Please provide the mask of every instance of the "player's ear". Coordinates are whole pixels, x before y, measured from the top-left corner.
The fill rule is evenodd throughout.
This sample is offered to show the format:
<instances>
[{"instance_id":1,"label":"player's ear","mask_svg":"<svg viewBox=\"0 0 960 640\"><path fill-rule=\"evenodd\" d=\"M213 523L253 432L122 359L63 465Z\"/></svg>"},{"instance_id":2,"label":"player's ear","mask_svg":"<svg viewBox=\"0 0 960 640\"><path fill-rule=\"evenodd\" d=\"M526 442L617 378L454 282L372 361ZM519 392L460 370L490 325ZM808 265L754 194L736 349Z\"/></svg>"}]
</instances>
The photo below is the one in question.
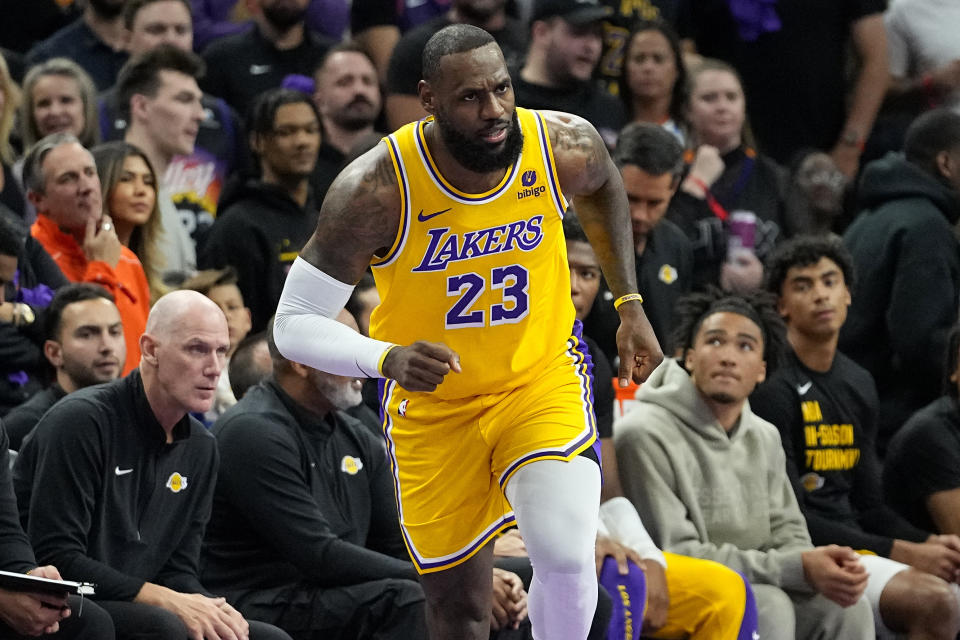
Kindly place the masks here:
<instances>
[{"instance_id":1,"label":"player's ear","mask_svg":"<svg viewBox=\"0 0 960 640\"><path fill-rule=\"evenodd\" d=\"M45 340L43 347L44 355L53 367L58 368L62 363L62 347L59 342L52 340Z\"/></svg>"},{"instance_id":2,"label":"player's ear","mask_svg":"<svg viewBox=\"0 0 960 640\"><path fill-rule=\"evenodd\" d=\"M428 114L435 115L435 107L434 103L435 99L435 94L429 82L425 80L420 80L418 84L418 93L420 100L421 106Z\"/></svg>"},{"instance_id":3,"label":"player's ear","mask_svg":"<svg viewBox=\"0 0 960 640\"><path fill-rule=\"evenodd\" d=\"M298 377L304 379L308 377L310 369L303 364L292 361L289 361L290 368L293 373Z\"/></svg>"}]
</instances>

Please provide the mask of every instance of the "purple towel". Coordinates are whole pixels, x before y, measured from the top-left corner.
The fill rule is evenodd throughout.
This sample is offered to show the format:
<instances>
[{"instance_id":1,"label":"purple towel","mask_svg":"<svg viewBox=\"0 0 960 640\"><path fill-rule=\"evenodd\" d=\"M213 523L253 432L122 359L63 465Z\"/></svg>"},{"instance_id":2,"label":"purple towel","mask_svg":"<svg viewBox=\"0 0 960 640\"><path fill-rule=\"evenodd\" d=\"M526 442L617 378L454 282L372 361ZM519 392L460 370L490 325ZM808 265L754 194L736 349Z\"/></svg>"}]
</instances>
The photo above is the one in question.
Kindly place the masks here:
<instances>
[{"instance_id":1,"label":"purple towel","mask_svg":"<svg viewBox=\"0 0 960 640\"><path fill-rule=\"evenodd\" d=\"M628 561L629 571L628 575L620 575L616 559L609 555L604 561L599 579L600 585L606 589L612 599L613 607L607 635L608 640L638 640L641 631L646 600L645 576L642 569L633 563Z\"/></svg>"},{"instance_id":2,"label":"purple towel","mask_svg":"<svg viewBox=\"0 0 960 640\"><path fill-rule=\"evenodd\" d=\"M778 0L728 0L730 11L737 24L739 34L741 39L748 42L755 42L762 34L779 31L782 25L775 8Z\"/></svg>"}]
</instances>

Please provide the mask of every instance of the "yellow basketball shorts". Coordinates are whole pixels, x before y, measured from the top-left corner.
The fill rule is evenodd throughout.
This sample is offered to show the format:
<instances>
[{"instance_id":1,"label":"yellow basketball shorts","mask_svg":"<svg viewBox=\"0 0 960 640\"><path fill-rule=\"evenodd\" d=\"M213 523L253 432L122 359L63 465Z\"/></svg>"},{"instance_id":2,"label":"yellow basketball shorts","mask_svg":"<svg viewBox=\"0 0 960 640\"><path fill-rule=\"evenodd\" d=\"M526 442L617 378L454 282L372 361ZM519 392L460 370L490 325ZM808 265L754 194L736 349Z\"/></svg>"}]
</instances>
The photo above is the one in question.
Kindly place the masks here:
<instances>
[{"instance_id":1,"label":"yellow basketball shorts","mask_svg":"<svg viewBox=\"0 0 960 640\"><path fill-rule=\"evenodd\" d=\"M568 461L597 442L590 378L592 363L584 345L576 334L568 341L567 350L528 384L500 393L441 401L428 393L407 392L392 380L381 380L381 410L384 434L393 473L401 528L408 551L420 574L451 568L469 559L499 532L515 523L514 514L503 492L507 482L519 468L534 461L548 459Z\"/></svg>"}]
</instances>

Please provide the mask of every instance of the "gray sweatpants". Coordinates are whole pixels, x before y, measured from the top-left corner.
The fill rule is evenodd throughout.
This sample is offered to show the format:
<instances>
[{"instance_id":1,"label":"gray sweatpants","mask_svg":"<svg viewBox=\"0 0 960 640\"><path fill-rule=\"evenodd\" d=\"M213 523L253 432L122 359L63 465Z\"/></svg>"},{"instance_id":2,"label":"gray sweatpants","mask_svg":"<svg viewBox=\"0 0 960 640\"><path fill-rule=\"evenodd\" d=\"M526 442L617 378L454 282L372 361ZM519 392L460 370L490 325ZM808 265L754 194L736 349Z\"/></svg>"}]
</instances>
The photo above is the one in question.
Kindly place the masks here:
<instances>
[{"instance_id":1,"label":"gray sweatpants","mask_svg":"<svg viewBox=\"0 0 960 640\"><path fill-rule=\"evenodd\" d=\"M758 608L758 631L762 640L875 640L871 605L862 597L854 606L844 608L821 595L807 595L789 594L774 586L753 584L753 588Z\"/></svg>"}]
</instances>

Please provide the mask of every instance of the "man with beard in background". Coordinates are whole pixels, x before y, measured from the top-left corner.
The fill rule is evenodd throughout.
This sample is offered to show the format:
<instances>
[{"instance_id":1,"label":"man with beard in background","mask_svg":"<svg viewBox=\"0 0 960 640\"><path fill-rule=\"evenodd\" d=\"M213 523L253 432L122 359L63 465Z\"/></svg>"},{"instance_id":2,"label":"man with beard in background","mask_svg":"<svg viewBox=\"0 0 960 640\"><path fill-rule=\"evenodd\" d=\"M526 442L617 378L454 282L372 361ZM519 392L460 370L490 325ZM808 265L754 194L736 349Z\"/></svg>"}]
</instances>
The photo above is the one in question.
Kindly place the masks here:
<instances>
[{"instance_id":1,"label":"man with beard in background","mask_svg":"<svg viewBox=\"0 0 960 640\"><path fill-rule=\"evenodd\" d=\"M309 0L248 0L254 20L254 28L213 42L204 52L208 72L200 84L205 92L222 98L245 119L256 96L268 90L280 87L284 78L291 74L311 76L333 43L305 28L305 17Z\"/></svg>"},{"instance_id":2,"label":"man with beard in background","mask_svg":"<svg viewBox=\"0 0 960 640\"><path fill-rule=\"evenodd\" d=\"M643 381L663 358L637 293L628 205L620 175L595 129L576 115L516 109L510 75L494 36L477 27L460 23L440 30L425 44L419 94L422 108L434 117L405 126L347 167L327 193L317 229L289 272L276 316L276 345L285 358L340 376L381 377L381 407L404 538L425 590L430 637L476 640L488 637L494 536L516 522L535 571L528 596L534 636L556 640L583 640L589 631L598 596L594 551L599 510L600 473L589 381L590 365L572 302L561 220L569 197L596 252L619 313L620 384ZM371 263L381 301L371 316L370 339L333 320Z\"/></svg>"},{"instance_id":3,"label":"man with beard in background","mask_svg":"<svg viewBox=\"0 0 960 640\"><path fill-rule=\"evenodd\" d=\"M29 52L25 61L28 68L54 57L66 57L77 63L91 76L98 90L102 91L112 86L120 69L126 61L128 56L125 50L126 34L122 14L125 0L88 0L81 16L73 22L37 44ZM14 20L8 15L7 20Z\"/></svg>"},{"instance_id":4,"label":"man with beard in background","mask_svg":"<svg viewBox=\"0 0 960 640\"><path fill-rule=\"evenodd\" d=\"M381 134L374 132L374 124L380 114L382 101L376 69L367 54L354 43L343 43L331 48L314 74L315 89L313 100L320 114L323 134L316 167L311 179L316 201L321 202L330 184L342 168L345 161L354 149L363 144L373 145Z\"/></svg>"}]
</instances>

